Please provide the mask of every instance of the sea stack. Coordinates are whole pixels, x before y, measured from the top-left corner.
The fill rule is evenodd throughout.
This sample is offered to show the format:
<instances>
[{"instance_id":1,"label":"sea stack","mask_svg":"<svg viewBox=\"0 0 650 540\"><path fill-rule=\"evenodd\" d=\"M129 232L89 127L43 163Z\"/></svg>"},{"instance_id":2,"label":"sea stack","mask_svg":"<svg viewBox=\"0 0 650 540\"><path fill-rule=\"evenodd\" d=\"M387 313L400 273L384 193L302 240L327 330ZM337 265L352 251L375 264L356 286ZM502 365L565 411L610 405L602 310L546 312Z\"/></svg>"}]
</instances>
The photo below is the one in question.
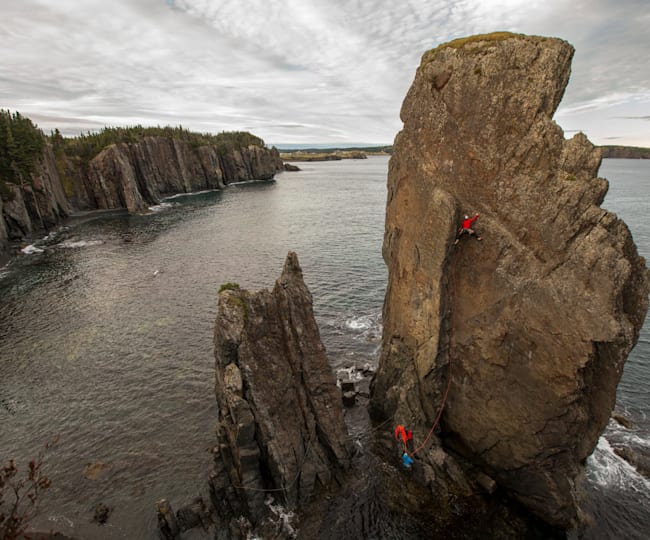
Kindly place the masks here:
<instances>
[{"instance_id":1,"label":"sea stack","mask_svg":"<svg viewBox=\"0 0 650 540\"><path fill-rule=\"evenodd\" d=\"M585 458L591 454L610 416L625 360L635 344L648 307L649 273L624 222L601 207L609 183L597 176L601 154L581 133L566 141L562 130L552 119L569 80L573 46L559 39L499 33L456 40L425 53L401 110L403 130L397 135L389 168L387 206L383 256L389 270L380 365L373 384L372 414L412 428L416 446L424 441L444 401L445 405L438 427L415 459L434 472L426 478L434 491L445 475L437 473L450 455L495 480L496 485L554 527L569 528L578 522L578 481ZM463 215L480 213L474 225L482 240L467 235L454 243Z\"/></svg>"},{"instance_id":2,"label":"sea stack","mask_svg":"<svg viewBox=\"0 0 650 540\"><path fill-rule=\"evenodd\" d=\"M211 480L212 503L223 522L244 515L253 527L258 526L269 511L267 496L290 509L296 509L310 500L319 487L327 486L338 470L343 471L350 466L351 448L344 421L340 394L323 345L313 313L311 294L305 285L296 253L289 252L283 270L272 291L249 292L230 284L219 294L219 311L215 327L216 391L219 420L217 431L218 443L215 449L215 470Z\"/></svg>"}]
</instances>

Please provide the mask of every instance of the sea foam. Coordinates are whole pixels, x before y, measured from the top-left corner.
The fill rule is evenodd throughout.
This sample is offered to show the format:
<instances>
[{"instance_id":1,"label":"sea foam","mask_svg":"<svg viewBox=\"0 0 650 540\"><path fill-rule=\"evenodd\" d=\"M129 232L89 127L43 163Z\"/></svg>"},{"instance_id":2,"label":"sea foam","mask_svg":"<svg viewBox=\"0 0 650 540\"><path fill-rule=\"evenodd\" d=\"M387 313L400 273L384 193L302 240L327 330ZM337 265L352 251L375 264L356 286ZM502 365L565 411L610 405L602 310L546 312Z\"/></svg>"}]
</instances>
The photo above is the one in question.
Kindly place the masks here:
<instances>
[{"instance_id":1,"label":"sea foam","mask_svg":"<svg viewBox=\"0 0 650 540\"><path fill-rule=\"evenodd\" d=\"M28 255L42 253L44 252L44 250L40 248L36 247L36 245L32 244L21 249L21 253Z\"/></svg>"}]
</instances>

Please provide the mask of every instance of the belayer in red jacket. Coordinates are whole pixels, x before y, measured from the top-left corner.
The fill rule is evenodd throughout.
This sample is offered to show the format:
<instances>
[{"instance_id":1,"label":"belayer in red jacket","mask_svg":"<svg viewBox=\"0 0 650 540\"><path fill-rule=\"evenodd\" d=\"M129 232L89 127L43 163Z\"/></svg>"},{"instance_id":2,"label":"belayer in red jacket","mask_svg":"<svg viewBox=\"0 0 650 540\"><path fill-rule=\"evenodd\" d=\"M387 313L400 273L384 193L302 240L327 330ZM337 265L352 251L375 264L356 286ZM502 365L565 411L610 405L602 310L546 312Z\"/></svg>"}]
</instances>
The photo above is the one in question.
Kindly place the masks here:
<instances>
[{"instance_id":1,"label":"belayer in red jacket","mask_svg":"<svg viewBox=\"0 0 650 540\"><path fill-rule=\"evenodd\" d=\"M462 225L460 228L454 244L458 243L463 234L474 236L477 240L481 241L483 239L472 229L472 225L479 215L479 213L475 213L473 217L470 218L468 215L465 215Z\"/></svg>"},{"instance_id":2,"label":"belayer in red jacket","mask_svg":"<svg viewBox=\"0 0 650 540\"><path fill-rule=\"evenodd\" d=\"M407 429L401 424L396 426L394 433L395 439L399 441L401 439L404 445L406 445L408 441L412 440L412 434L411 430Z\"/></svg>"}]
</instances>

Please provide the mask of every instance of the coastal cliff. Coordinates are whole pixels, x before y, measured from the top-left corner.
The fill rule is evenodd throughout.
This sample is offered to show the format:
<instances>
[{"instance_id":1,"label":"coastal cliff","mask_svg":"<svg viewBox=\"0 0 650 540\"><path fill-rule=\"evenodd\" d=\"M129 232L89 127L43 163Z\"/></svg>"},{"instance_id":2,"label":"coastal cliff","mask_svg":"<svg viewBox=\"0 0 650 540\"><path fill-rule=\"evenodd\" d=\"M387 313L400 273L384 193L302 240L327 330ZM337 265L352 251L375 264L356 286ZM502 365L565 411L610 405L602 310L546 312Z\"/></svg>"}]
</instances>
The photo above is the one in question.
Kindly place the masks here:
<instances>
[{"instance_id":1,"label":"coastal cliff","mask_svg":"<svg viewBox=\"0 0 650 540\"><path fill-rule=\"evenodd\" d=\"M48 143L40 150L30 171L20 182L3 178L0 193L0 206L2 218L0 222L0 255L5 254L11 241L18 241L36 230L47 230L75 211L124 208L133 213L143 212L167 195L210 189L221 189L231 182L272 179L276 172L283 170L283 163L276 149L266 148L260 140L249 135L257 144L235 145L199 144L195 141L161 136L145 136L134 142L121 142L108 145L92 157L83 159L76 155L69 155L59 146Z\"/></svg>"},{"instance_id":2,"label":"coastal cliff","mask_svg":"<svg viewBox=\"0 0 650 540\"><path fill-rule=\"evenodd\" d=\"M134 213L145 211L149 206L159 203L164 195L211 189L221 189L231 182L271 179L282 168L283 163L275 149L271 150L254 145L233 150L227 153L220 153L216 147L206 146L195 148L188 142L160 137L145 137L142 141L135 143L123 143L111 145L103 150L90 162L87 174L76 186L74 190L77 207L81 209L125 208Z\"/></svg>"},{"instance_id":3,"label":"coastal cliff","mask_svg":"<svg viewBox=\"0 0 650 540\"><path fill-rule=\"evenodd\" d=\"M565 529L578 523L579 476L610 416L625 359L636 341L648 307L649 275L624 222L600 207L607 190L607 181L597 177L601 153L581 133L566 141L560 128L552 119L569 79L573 47L562 40L500 33L455 40L425 53L400 112L405 126L396 138L389 166L387 208L383 253L390 274L383 312L382 353L372 390L371 411L377 419L392 419L413 429L417 464L425 469L425 482L434 493L463 497L478 475L520 502L549 524ZM454 243L463 214L481 213L474 225L482 241L467 235ZM464 465L465 477L448 474L458 461ZM436 431L426 438L444 406Z\"/></svg>"},{"instance_id":4,"label":"coastal cliff","mask_svg":"<svg viewBox=\"0 0 650 540\"><path fill-rule=\"evenodd\" d=\"M4 183L5 193L1 204L0 235L0 256L7 249L9 240L15 241L21 239L36 230L49 228L54 226L71 213L72 206L66 197L55 162L54 154L50 145L46 145L36 162L34 170L31 174L28 182L24 182L20 185L8 182ZM6 238L3 251L2 237Z\"/></svg>"}]
</instances>

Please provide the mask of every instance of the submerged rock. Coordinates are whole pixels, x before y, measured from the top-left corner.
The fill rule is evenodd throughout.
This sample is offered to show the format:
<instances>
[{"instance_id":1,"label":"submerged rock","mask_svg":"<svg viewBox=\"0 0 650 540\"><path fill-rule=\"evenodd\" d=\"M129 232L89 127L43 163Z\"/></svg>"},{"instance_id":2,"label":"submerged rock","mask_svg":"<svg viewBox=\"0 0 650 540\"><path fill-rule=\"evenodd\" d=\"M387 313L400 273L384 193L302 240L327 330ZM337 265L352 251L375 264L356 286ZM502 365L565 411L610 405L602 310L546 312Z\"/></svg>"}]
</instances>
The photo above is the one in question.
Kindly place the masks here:
<instances>
[{"instance_id":1,"label":"submerged rock","mask_svg":"<svg viewBox=\"0 0 650 540\"><path fill-rule=\"evenodd\" d=\"M215 470L211 480L211 501L222 520L245 515L255 527L270 510L265 500L269 495L286 506L295 508L307 502L317 490L331 483L336 470L349 467L350 447L343 418L340 393L326 355L313 314L311 293L307 290L295 252L288 254L282 274L271 291L247 292L232 284L219 294L219 311L215 327L216 391L219 413L218 444L215 450Z\"/></svg>"},{"instance_id":2,"label":"submerged rock","mask_svg":"<svg viewBox=\"0 0 650 540\"><path fill-rule=\"evenodd\" d=\"M614 447L614 452L620 457L624 459L638 471L643 476L648 479L650 479L650 452L643 448L636 449L626 446L622 447Z\"/></svg>"},{"instance_id":3,"label":"submerged rock","mask_svg":"<svg viewBox=\"0 0 650 540\"><path fill-rule=\"evenodd\" d=\"M99 503L94 507L93 520L101 525L105 524L108 520L114 508L108 506L103 503Z\"/></svg>"},{"instance_id":4,"label":"submerged rock","mask_svg":"<svg viewBox=\"0 0 650 540\"><path fill-rule=\"evenodd\" d=\"M86 479L91 480L96 480L103 476L103 475L113 467L111 465L101 461L92 463L88 463L84 468L83 475Z\"/></svg>"},{"instance_id":5,"label":"submerged rock","mask_svg":"<svg viewBox=\"0 0 650 540\"><path fill-rule=\"evenodd\" d=\"M372 412L377 418L390 418L413 429L416 446L422 443L437 416L451 376L451 383L439 427L415 457L434 474L429 475L432 490L463 493L475 483L441 470L442 454L454 454L496 481L499 486L551 525L568 528L577 522L576 485L585 459L592 451L611 414L624 361L635 343L647 310L649 274L625 224L600 206L607 191L607 181L597 177L601 154L581 133L566 141L560 127L551 120L569 79L573 47L562 40L500 33L453 41L425 54L400 112L405 128L397 135L389 167L387 211L383 253L390 274L384 307L381 361L373 383ZM453 244L463 213L481 213L475 225L484 241L466 237Z\"/></svg>"}]
</instances>

